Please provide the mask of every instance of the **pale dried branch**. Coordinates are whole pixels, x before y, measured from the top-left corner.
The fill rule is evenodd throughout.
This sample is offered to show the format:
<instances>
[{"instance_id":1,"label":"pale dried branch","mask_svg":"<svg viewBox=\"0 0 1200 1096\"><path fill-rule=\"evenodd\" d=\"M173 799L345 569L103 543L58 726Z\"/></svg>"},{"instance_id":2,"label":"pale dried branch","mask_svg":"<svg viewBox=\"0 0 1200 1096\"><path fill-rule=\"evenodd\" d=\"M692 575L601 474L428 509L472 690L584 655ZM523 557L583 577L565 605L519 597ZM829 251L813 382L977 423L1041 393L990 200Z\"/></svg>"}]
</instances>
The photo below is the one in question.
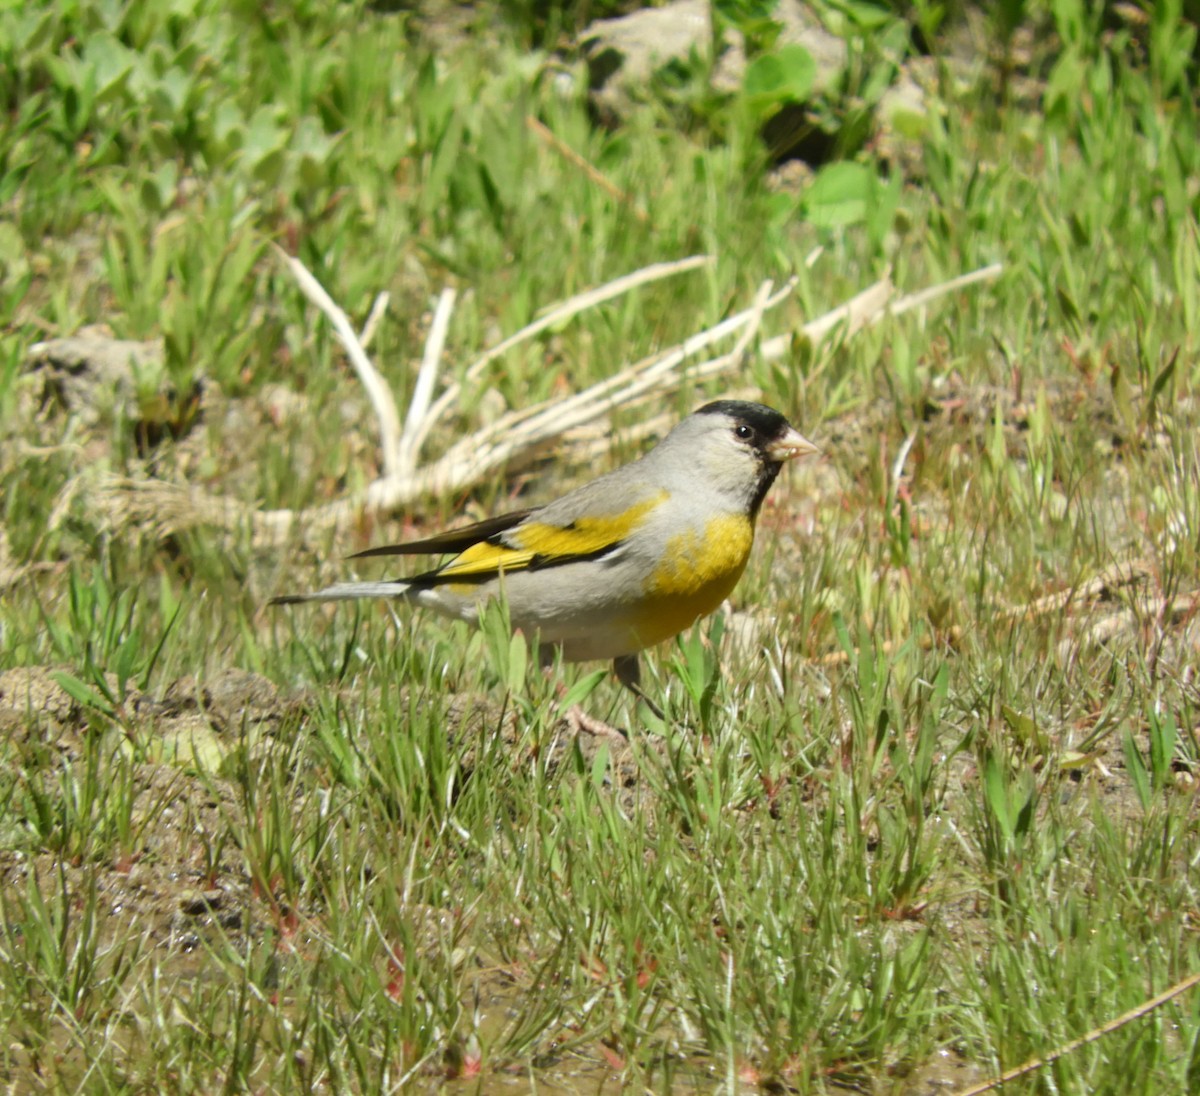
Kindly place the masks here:
<instances>
[{"instance_id":1,"label":"pale dried branch","mask_svg":"<svg viewBox=\"0 0 1200 1096\"><path fill-rule=\"evenodd\" d=\"M653 264L601 286L588 290L554 306L537 319L488 350L468 367L464 374L464 382L478 381L488 365L515 347L532 339L545 330L559 325L574 316L649 283L711 265L715 262L711 256L697 255L680 260ZM427 419L427 430L439 421L458 398L462 390L462 384L450 383L433 405Z\"/></svg>"},{"instance_id":2,"label":"pale dried branch","mask_svg":"<svg viewBox=\"0 0 1200 1096\"><path fill-rule=\"evenodd\" d=\"M1028 620L1065 610L1072 604L1082 605L1113 597L1118 589L1138 584L1149 578L1152 572L1150 564L1146 560L1136 559L1116 563L1079 585L1045 595L1025 604L1005 607L1001 610L1004 618Z\"/></svg>"},{"instance_id":3,"label":"pale dried branch","mask_svg":"<svg viewBox=\"0 0 1200 1096\"><path fill-rule=\"evenodd\" d=\"M401 436L400 421L393 396L385 381L368 358L345 312L336 304L317 280L300 261L276 246L276 251L295 279L302 292L329 320L367 394L379 424L380 434L381 464L385 477L399 474L399 453Z\"/></svg>"},{"instance_id":4,"label":"pale dried branch","mask_svg":"<svg viewBox=\"0 0 1200 1096\"><path fill-rule=\"evenodd\" d=\"M796 283L791 279L784 288L768 297L759 308L748 309L687 340L663 354L652 356L578 393L511 412L497 419L482 431L459 442L442 458L448 469L471 469L476 475L502 465L518 452L532 449L572 429L601 417L614 407L623 406L649 392L666 393L676 388L684 380L679 368L697 351L751 323L755 315L776 306L789 296ZM688 377L697 378L708 363L688 371ZM727 368L734 355L722 355L720 368Z\"/></svg>"},{"instance_id":5,"label":"pale dried branch","mask_svg":"<svg viewBox=\"0 0 1200 1096\"><path fill-rule=\"evenodd\" d=\"M381 291L376 297L359 338L361 344L364 350L370 346L378 327L384 316L390 300L390 294L386 291Z\"/></svg>"},{"instance_id":6,"label":"pale dried branch","mask_svg":"<svg viewBox=\"0 0 1200 1096\"><path fill-rule=\"evenodd\" d=\"M945 295L981 282L991 280L999 276L1003 269L1003 264L996 263L962 275L901 298L893 304L890 310L892 315L899 315L927 304Z\"/></svg>"},{"instance_id":7,"label":"pale dried branch","mask_svg":"<svg viewBox=\"0 0 1200 1096\"><path fill-rule=\"evenodd\" d=\"M527 458L546 444L605 418L614 408L635 406L678 390L682 385L738 369L766 313L785 301L795 289L795 278L774 292L768 283L759 289L753 306L578 393L510 412L453 445L438 459L419 469L415 465L424 438L460 389L455 383L430 403L436 367L453 297L444 293L429 338L406 431L401 431L393 400L379 374L367 359L344 314L300 263L283 256L305 295L330 319L367 391L380 423L383 475L358 494L315 509L256 511L230 499L208 496L196 489L157 481L106 477L97 484L96 507L117 525L136 519L163 533L196 524L211 524L233 531L248 524L256 540L275 543L295 528L310 533L337 527L363 512L385 512L407 506L424 496L465 491L501 468ZM566 301L477 360L466 372L467 379L477 380L490 360L546 328L642 284L711 263L709 257L697 256L674 263L657 264ZM846 338L887 314L895 292L887 275L846 303L804 325L801 333L816 345L836 331ZM952 289L999 273L995 266L900 300L927 303ZM783 334L761 342L756 353L766 361L789 353L794 335ZM732 351L698 363L693 359L709 346L735 335L739 338Z\"/></svg>"},{"instance_id":8,"label":"pale dried branch","mask_svg":"<svg viewBox=\"0 0 1200 1096\"><path fill-rule=\"evenodd\" d=\"M712 256L694 255L683 259L652 264L598 287L588 290L554 306L536 320L490 349L468 367L464 378L472 381L480 378L486 366L515 346L532 338L548 328L560 325L571 317L650 283L713 265L716 261Z\"/></svg>"},{"instance_id":9,"label":"pale dried branch","mask_svg":"<svg viewBox=\"0 0 1200 1096\"><path fill-rule=\"evenodd\" d=\"M844 326L844 336L849 337L869 324L876 322L887 314L887 307L894 293L889 270L883 277L842 305L805 325L803 331L813 344L823 341L830 331ZM778 336L777 339L789 340L790 336Z\"/></svg>"},{"instance_id":10,"label":"pale dried branch","mask_svg":"<svg viewBox=\"0 0 1200 1096\"><path fill-rule=\"evenodd\" d=\"M445 288L440 296L434 314L405 423L403 436L400 441L399 466L402 474L409 475L416 469L421 447L432 423L432 417L429 413L439 364L444 349L450 319L457 293L451 288Z\"/></svg>"},{"instance_id":11,"label":"pale dried branch","mask_svg":"<svg viewBox=\"0 0 1200 1096\"><path fill-rule=\"evenodd\" d=\"M918 432L914 430L907 435L898 452L892 466L889 491L893 501L899 489L908 457L918 437Z\"/></svg>"},{"instance_id":12,"label":"pale dried branch","mask_svg":"<svg viewBox=\"0 0 1200 1096\"><path fill-rule=\"evenodd\" d=\"M738 369L744 364L748 349L761 328L761 323L768 299L770 298L773 287L773 281L768 279L760 286L750 311L749 320L739 337L730 355L734 362L732 368ZM789 280L789 286L795 285L795 279Z\"/></svg>"}]
</instances>

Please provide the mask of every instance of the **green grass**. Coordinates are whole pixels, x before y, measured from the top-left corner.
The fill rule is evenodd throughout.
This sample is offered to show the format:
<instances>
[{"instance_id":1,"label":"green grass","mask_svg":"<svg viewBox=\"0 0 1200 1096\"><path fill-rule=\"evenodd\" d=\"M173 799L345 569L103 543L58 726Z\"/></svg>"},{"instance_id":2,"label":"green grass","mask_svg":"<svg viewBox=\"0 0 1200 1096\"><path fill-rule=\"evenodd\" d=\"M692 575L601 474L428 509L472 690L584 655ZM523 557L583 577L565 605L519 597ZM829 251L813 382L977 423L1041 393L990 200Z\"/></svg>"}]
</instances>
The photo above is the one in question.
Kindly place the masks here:
<instances>
[{"instance_id":1,"label":"green grass","mask_svg":"<svg viewBox=\"0 0 1200 1096\"><path fill-rule=\"evenodd\" d=\"M815 106L843 159L798 194L772 188L755 126L773 91L722 98L708 89L703 58L670 70L616 130L599 129L550 50L583 10L512 6L503 32L355 4L78 3L0 3L0 1016L0 1073L19 1091L341 1091L537 1084L571 1090L730 1091L762 1080L805 1091L907 1092L947 1054L962 1084L1053 1050L1200 969L1196 597L1200 567L1200 254L1195 29L1172 3L1147 5L1144 20L1064 2L1005 5L995 53L961 69L931 6L828 6L851 42L851 72ZM257 542L251 530L125 522L104 503L99 476L158 477L263 508L312 506L351 494L378 472L374 418L340 348L271 253L272 242L301 258L360 327L381 290L392 299L370 351L405 407L438 292L456 287L444 380L554 302L648 264L705 252L717 261L585 313L494 362L429 442L433 454L499 412L579 389L748 305L763 279L799 275L794 303L766 317L766 334L797 328L890 271L905 292L999 261L1001 277L862 331L666 401L680 415L709 394L752 384L826 449L825 462L790 472L773 490L735 607L649 657L645 678L668 715L659 722L592 665L538 673L536 656L493 615L479 631L377 605L278 611L266 599L336 572L343 554L406 532L378 518L290 550ZM1006 1087L1005 1092L1181 1093L1200 1078L1200 998L1193 992ZM25 363L31 345L98 322L123 339L163 339L162 362L81 407L64 406ZM903 15L930 32L939 86L903 166L877 159L869 114L909 38ZM422 526L548 498L594 469L562 458L399 515ZM633 732L629 744L572 734L561 716L571 701ZM534 116L621 190L616 199L526 125ZM617 431L609 464L635 449Z\"/></svg>"}]
</instances>

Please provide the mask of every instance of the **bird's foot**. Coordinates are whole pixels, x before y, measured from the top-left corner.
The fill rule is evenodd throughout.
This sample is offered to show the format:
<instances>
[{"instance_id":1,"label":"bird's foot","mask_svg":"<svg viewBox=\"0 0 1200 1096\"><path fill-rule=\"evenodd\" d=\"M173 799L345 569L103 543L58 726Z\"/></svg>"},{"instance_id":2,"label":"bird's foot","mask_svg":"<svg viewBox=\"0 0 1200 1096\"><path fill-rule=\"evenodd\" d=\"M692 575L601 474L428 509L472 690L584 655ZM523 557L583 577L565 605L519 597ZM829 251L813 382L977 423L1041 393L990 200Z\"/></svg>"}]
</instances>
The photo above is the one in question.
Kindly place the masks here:
<instances>
[{"instance_id":1,"label":"bird's foot","mask_svg":"<svg viewBox=\"0 0 1200 1096\"><path fill-rule=\"evenodd\" d=\"M565 714L566 722L576 736L586 733L596 737L604 737L613 738L627 745L630 738L626 732L607 723L587 713L578 705L573 705Z\"/></svg>"}]
</instances>

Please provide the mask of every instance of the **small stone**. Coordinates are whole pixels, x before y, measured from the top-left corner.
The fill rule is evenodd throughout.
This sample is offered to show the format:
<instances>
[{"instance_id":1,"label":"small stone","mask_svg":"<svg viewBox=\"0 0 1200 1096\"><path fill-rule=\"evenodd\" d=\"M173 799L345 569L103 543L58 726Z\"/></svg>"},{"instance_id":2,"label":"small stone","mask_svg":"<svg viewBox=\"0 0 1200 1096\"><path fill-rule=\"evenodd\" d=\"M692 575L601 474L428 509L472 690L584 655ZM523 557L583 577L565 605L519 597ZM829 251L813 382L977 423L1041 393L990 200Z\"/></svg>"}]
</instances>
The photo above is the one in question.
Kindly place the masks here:
<instances>
[{"instance_id":1,"label":"small stone","mask_svg":"<svg viewBox=\"0 0 1200 1096\"><path fill-rule=\"evenodd\" d=\"M180 908L181 912L190 916L197 916L218 910L224 902L224 892L220 889L212 889L201 892L189 891L180 898Z\"/></svg>"}]
</instances>

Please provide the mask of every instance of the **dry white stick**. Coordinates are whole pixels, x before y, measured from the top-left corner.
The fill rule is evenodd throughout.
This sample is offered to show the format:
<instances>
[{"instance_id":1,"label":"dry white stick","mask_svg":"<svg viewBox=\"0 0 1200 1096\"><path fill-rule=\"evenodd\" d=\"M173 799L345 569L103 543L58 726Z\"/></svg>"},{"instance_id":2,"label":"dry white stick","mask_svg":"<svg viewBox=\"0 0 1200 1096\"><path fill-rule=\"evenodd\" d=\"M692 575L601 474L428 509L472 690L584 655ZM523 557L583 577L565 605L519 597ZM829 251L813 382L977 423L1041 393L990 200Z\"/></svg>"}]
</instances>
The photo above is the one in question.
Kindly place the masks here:
<instances>
[{"instance_id":1,"label":"dry white stick","mask_svg":"<svg viewBox=\"0 0 1200 1096\"><path fill-rule=\"evenodd\" d=\"M700 350L736 332L751 321L757 309L752 308L730 317L662 354L649 357L579 393L509 413L451 447L439 460L409 476L382 476L356 495L302 513L289 510L248 512L234 500L210 496L173 485L110 478L101 485L100 493L122 498L126 520L136 515L142 521L152 521L160 531L186 524L185 515L232 529L249 517L259 538L273 542L285 536L297 521L310 531L339 526L361 512L385 512L403 507L423 496L455 492L476 483L514 458L570 430L602 418L614 407L627 406L650 394L666 394L684 381L679 367ZM881 282L804 328L815 340L840 322L857 331L864 321L864 301L879 307ZM733 355L726 354L691 367L686 375L698 380L728 369ZM785 334L762 344L759 354L771 360L787 352L791 339ZM779 305L795 287L794 278L764 300L761 313Z\"/></svg>"},{"instance_id":2,"label":"dry white stick","mask_svg":"<svg viewBox=\"0 0 1200 1096\"><path fill-rule=\"evenodd\" d=\"M1045 1066L1095 1041L1160 1008L1174 998L1200 984L1200 972L1193 972L1161 993L1091 1030L1085 1034L1062 1045L1043 1055L1035 1057L986 1081L959 1090L954 1096L980 1096L1024 1075L1041 1069Z\"/></svg>"},{"instance_id":3,"label":"dry white stick","mask_svg":"<svg viewBox=\"0 0 1200 1096\"><path fill-rule=\"evenodd\" d=\"M605 284L586 291L556 305L537 319L487 351L467 368L463 378L467 381L477 381L491 362L516 346L533 338L544 330L562 323L576 314L601 304L645 284L714 264L713 256L697 255L676 261L654 264ZM432 427L458 397L462 389L462 384L451 383L434 404L429 415L427 426Z\"/></svg>"},{"instance_id":4,"label":"dry white stick","mask_svg":"<svg viewBox=\"0 0 1200 1096\"><path fill-rule=\"evenodd\" d=\"M641 382L654 381L671 376L681 364L702 350L739 330L753 320L754 316L774 308L790 296L798 280L792 278L780 289L767 297L760 308L756 306L729 317L708 330L689 337L672 349L642 360L619 373L564 401L590 401L605 395L615 402L617 397L614 393L620 392L626 400L641 391ZM638 385L630 390L629 385L636 380Z\"/></svg>"},{"instance_id":5,"label":"dry white stick","mask_svg":"<svg viewBox=\"0 0 1200 1096\"><path fill-rule=\"evenodd\" d=\"M277 247L275 249L296 280L301 291L329 320L350 361L366 391L379 423L381 455L381 464L385 478L399 474L400 420L393 397L386 383L368 358L344 311L336 304L316 279L301 262Z\"/></svg>"},{"instance_id":6,"label":"dry white stick","mask_svg":"<svg viewBox=\"0 0 1200 1096\"><path fill-rule=\"evenodd\" d=\"M997 277L1003 270L1003 263L996 263L959 276L948 281L902 297L893 304L890 310L891 315L899 315L929 303L934 300L968 286Z\"/></svg>"},{"instance_id":7,"label":"dry white stick","mask_svg":"<svg viewBox=\"0 0 1200 1096\"><path fill-rule=\"evenodd\" d=\"M461 469L471 482L511 460L517 453L528 452L554 438L604 416L613 407L628 406L649 393L662 394L677 389L684 379L678 368L697 351L753 322L767 309L775 307L790 295L797 281L793 278L780 290L763 298L756 305L690 338L664 354L644 359L613 377L597 383L579 393L506 414L480 432L454 445L430 473L451 476L444 489L459 486L454 480ZM695 379L727 370L743 357L737 350L689 369L687 375ZM790 339L774 340L773 358L783 355L790 344ZM848 316L860 327L859 313L852 308ZM860 294L856 301L876 295Z\"/></svg>"},{"instance_id":8,"label":"dry white stick","mask_svg":"<svg viewBox=\"0 0 1200 1096\"><path fill-rule=\"evenodd\" d=\"M891 301L894 291L888 270L881 279L840 306L803 326L803 333L814 343L822 341L830 331L841 325L845 324L844 337L848 337L869 323L874 322L886 314L886 306ZM763 347L769 346L781 340L786 344L790 342L790 335L781 335Z\"/></svg>"},{"instance_id":9,"label":"dry white stick","mask_svg":"<svg viewBox=\"0 0 1200 1096\"><path fill-rule=\"evenodd\" d=\"M898 491L908 457L918 437L918 433L914 430L907 435L898 452L892 466L891 475L890 493L894 499Z\"/></svg>"},{"instance_id":10,"label":"dry white stick","mask_svg":"<svg viewBox=\"0 0 1200 1096\"><path fill-rule=\"evenodd\" d=\"M649 357L575 395L512 412L452 446L438 461L407 474L387 472L358 494L310 511L252 511L236 500L211 496L196 489L152 480L104 479L96 495L96 507L118 525L139 519L162 533L200 523L210 523L232 530L249 521L258 540L276 542L298 524L311 532L339 525L362 512L390 511L409 504L426 495L461 491L554 438L603 418L613 407L630 405L677 390L686 380L701 380L739 365L743 348L682 368L696 353L715 342L760 323L763 313L785 300L794 287L794 280L766 297L761 289L754 306L688 339L665 353ZM849 301L803 326L802 333L816 345L840 327L845 338L888 313L894 289L886 276ZM1000 267L992 266L902 299L907 308L925 304L953 290L997 275ZM331 302L301 265L287 260L303 291L336 323L341 312ZM765 360L775 360L789 352L793 336L785 333L760 343L757 354ZM371 393L369 377L383 384L369 363L360 375ZM383 424L382 406L394 407L389 394L384 402L371 397ZM427 426L441 401L435 401L423 422ZM392 437L400 437L398 424Z\"/></svg>"},{"instance_id":11,"label":"dry white stick","mask_svg":"<svg viewBox=\"0 0 1200 1096\"><path fill-rule=\"evenodd\" d=\"M502 452L501 464L513 452L533 447L576 427L600 417L613 406L624 406L647 391L669 391L679 384L678 368L698 351L752 322L755 314L776 306L789 296L796 282L792 278L782 289L767 297L760 308L751 308L728 318L707 331L694 335L664 354L652 356L576 394L511 412L494 421L482 432L460 442L447 453L445 459L464 458L473 451L476 462L487 457L486 446L491 445L493 452Z\"/></svg>"},{"instance_id":12,"label":"dry white stick","mask_svg":"<svg viewBox=\"0 0 1200 1096\"><path fill-rule=\"evenodd\" d=\"M403 474L411 474L416 468L421 446L428 433L426 424L439 364L444 349L450 318L456 298L455 289L445 288L440 296L436 306L417 379L411 399L400 444L399 463Z\"/></svg>"},{"instance_id":13,"label":"dry white stick","mask_svg":"<svg viewBox=\"0 0 1200 1096\"><path fill-rule=\"evenodd\" d=\"M660 386L678 363L688 356L684 351L697 349L726 335L753 318L753 308L730 318L707 332L703 332L663 355L658 361L659 368L651 372L645 368L652 360L640 362L601 385L608 385L617 380L629 381L624 387L606 393L612 404L625 407L635 403L648 387L639 377L648 379ZM883 279L866 288L849 301L805 325L801 332L814 343L820 343L835 328L844 324L846 337L888 315L893 287L886 274ZM733 351L694 365L687 372L691 379L700 380L738 368L741 356L736 345ZM1000 268L995 265L923 291L925 303L966 284L999 274ZM760 344L758 355L765 361L776 361L790 350L792 335L783 334ZM790 294L797 281L792 278L779 292L766 298L763 305L764 310L773 307ZM568 399L581 399L596 394L599 385Z\"/></svg>"},{"instance_id":14,"label":"dry white stick","mask_svg":"<svg viewBox=\"0 0 1200 1096\"><path fill-rule=\"evenodd\" d=\"M478 379L490 362L521 342L527 341L547 328L557 325L574 315L629 292L645 284L714 264L714 257L706 255L695 255L681 260L653 264L598 287L584 292L554 307L540 318L490 349L468 367L464 377L468 380Z\"/></svg>"},{"instance_id":15,"label":"dry white stick","mask_svg":"<svg viewBox=\"0 0 1200 1096\"><path fill-rule=\"evenodd\" d=\"M373 339L390 301L390 294L386 291L381 291L376 297L359 338L360 343L364 349L368 348Z\"/></svg>"},{"instance_id":16,"label":"dry white stick","mask_svg":"<svg viewBox=\"0 0 1200 1096\"><path fill-rule=\"evenodd\" d=\"M755 297L747 324L730 353L736 363L735 369L744 363L748 348L760 329L763 315L773 287L773 281L769 279L762 283ZM789 286L794 286L796 279L789 279Z\"/></svg>"}]
</instances>

